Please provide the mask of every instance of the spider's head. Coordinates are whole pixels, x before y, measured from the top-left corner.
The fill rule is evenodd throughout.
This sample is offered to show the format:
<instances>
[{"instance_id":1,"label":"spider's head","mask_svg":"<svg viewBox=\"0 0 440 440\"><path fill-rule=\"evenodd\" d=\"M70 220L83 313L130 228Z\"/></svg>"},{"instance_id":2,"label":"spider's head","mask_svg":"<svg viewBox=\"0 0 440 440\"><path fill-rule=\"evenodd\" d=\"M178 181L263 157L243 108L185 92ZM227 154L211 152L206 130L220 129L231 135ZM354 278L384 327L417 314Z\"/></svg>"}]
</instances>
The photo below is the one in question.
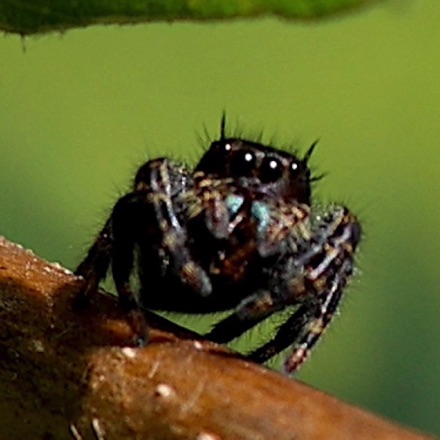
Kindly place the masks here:
<instances>
[{"instance_id":1,"label":"spider's head","mask_svg":"<svg viewBox=\"0 0 440 440\"><path fill-rule=\"evenodd\" d=\"M307 163L317 143L312 145L302 159L283 151L254 142L238 138L223 138L212 143L210 147L202 157L195 170L197 172L203 172L207 177L217 179L232 178L238 186L251 188L256 191L286 200L309 204L312 178Z\"/></svg>"}]
</instances>

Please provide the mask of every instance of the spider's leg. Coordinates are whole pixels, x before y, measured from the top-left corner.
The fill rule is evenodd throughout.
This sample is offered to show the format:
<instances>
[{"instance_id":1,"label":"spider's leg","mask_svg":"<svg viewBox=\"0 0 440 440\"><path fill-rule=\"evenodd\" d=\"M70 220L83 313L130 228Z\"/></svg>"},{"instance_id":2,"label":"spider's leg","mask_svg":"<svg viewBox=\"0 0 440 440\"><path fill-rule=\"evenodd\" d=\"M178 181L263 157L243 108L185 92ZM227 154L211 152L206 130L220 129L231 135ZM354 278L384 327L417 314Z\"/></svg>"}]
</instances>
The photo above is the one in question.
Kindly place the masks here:
<instances>
[{"instance_id":1,"label":"spider's leg","mask_svg":"<svg viewBox=\"0 0 440 440\"><path fill-rule=\"evenodd\" d=\"M309 304L300 306L278 329L277 332L273 338L247 355L247 358L258 363L263 363L279 353L291 345L293 341L297 340L305 327L310 320L310 312L312 309Z\"/></svg>"},{"instance_id":2,"label":"spider's leg","mask_svg":"<svg viewBox=\"0 0 440 440\"><path fill-rule=\"evenodd\" d=\"M147 222L149 212L145 196L142 192L134 192L121 197L116 204L112 214L113 250L111 263L113 278L118 295L120 304L128 315L131 326L136 337L137 344L141 346L145 344L148 340L148 326L146 322L145 317L141 310L141 302L139 297L132 289L130 285L130 276L133 271L134 263L135 246L145 234L145 225Z\"/></svg>"},{"instance_id":3,"label":"spider's leg","mask_svg":"<svg viewBox=\"0 0 440 440\"><path fill-rule=\"evenodd\" d=\"M337 273L333 281L331 287L323 294L318 306L313 308L314 313L298 335L297 339L294 343L292 352L285 361L284 366L286 372L292 374L304 363L313 348L325 331L335 314L340 303L344 288L347 281L347 274L342 273Z\"/></svg>"},{"instance_id":4,"label":"spider's leg","mask_svg":"<svg viewBox=\"0 0 440 440\"><path fill-rule=\"evenodd\" d=\"M104 279L111 263L113 276L120 303L129 316L130 322L139 344L143 345L148 339L148 328L141 307L140 299L132 290L130 286L130 276L133 271L135 246L141 242L146 243L152 247L153 243L158 240L161 231L155 211L155 204L151 202L150 198L155 189L151 176L157 169L165 167L173 171L174 185L180 187L185 185L185 173L178 167L170 163L165 159L158 159L147 163L141 167L136 176L133 191L119 199L104 227L82 263L78 266L76 273L84 277L86 281L85 287L81 292L77 303L84 304L98 287L100 281Z\"/></svg>"},{"instance_id":5,"label":"spider's leg","mask_svg":"<svg viewBox=\"0 0 440 440\"><path fill-rule=\"evenodd\" d=\"M321 301L315 301L311 300L301 305L278 329L275 337L246 356L255 362L262 363L268 360L288 347L293 345L293 351L289 356L285 362L285 368L287 373L294 373L307 358L310 352L323 333L333 317L341 300L342 290L345 284L338 275L333 281L333 286L322 295Z\"/></svg>"},{"instance_id":6,"label":"spider's leg","mask_svg":"<svg viewBox=\"0 0 440 440\"><path fill-rule=\"evenodd\" d=\"M188 247L188 236L186 228L182 225L181 220L178 215L179 208L176 204L176 200L185 188L176 187L174 183L173 170L165 160L150 170L150 192L148 198L155 212L156 220L162 236L161 243L161 248L168 258L169 262L169 270L181 279L185 285L202 296L208 296L212 290L211 282L207 273L193 258Z\"/></svg>"},{"instance_id":7,"label":"spider's leg","mask_svg":"<svg viewBox=\"0 0 440 440\"><path fill-rule=\"evenodd\" d=\"M320 225L316 244L308 251L296 258L295 264L304 267L305 272L304 279L310 287L306 290L312 291L312 296L306 294L303 299L297 298L301 305L289 319L281 325L274 338L250 354L249 358L258 362L263 362L293 344L293 351L285 361L285 368L288 373L294 373L306 359L312 348L320 338L330 322L336 311L341 299L344 287L353 271L353 255L360 238L360 227L356 218L343 208L336 211Z\"/></svg>"},{"instance_id":8,"label":"spider's leg","mask_svg":"<svg viewBox=\"0 0 440 440\"><path fill-rule=\"evenodd\" d=\"M109 218L93 244L90 248L84 260L79 265L75 271L75 274L81 276L85 279L85 284L76 299L77 305L81 307L87 305L90 300L91 295L97 290L100 281L105 278L110 264L112 253L112 244L113 244L111 228L111 218Z\"/></svg>"},{"instance_id":9,"label":"spider's leg","mask_svg":"<svg viewBox=\"0 0 440 440\"><path fill-rule=\"evenodd\" d=\"M142 254L145 252L150 253L155 249L160 269L163 277L169 271L184 279L192 288L202 294L210 293L210 285L208 277L192 260L187 247L187 239L186 232L180 223L174 202L175 196L187 188L186 170L170 162L166 159L157 159L146 163L138 172L135 180L133 192L128 194L120 199L115 206L112 216L113 244L112 267L113 277L120 301L125 310L129 313L131 323L141 345L146 341L148 334L148 329L144 315L141 310L142 299L132 291L130 284L130 276L133 271L136 244ZM209 285L207 289L205 277L208 281Z\"/></svg>"},{"instance_id":10,"label":"spider's leg","mask_svg":"<svg viewBox=\"0 0 440 440\"><path fill-rule=\"evenodd\" d=\"M204 335L210 340L221 343L226 343L240 336L247 331L273 314L291 304L295 304L299 302L297 295L303 295L304 287L300 286L301 294L299 294L299 290L295 290L295 295L289 294L294 299L287 299L287 294L274 294L275 291L259 290L242 301L231 315L217 323L210 332Z\"/></svg>"},{"instance_id":11,"label":"spider's leg","mask_svg":"<svg viewBox=\"0 0 440 440\"><path fill-rule=\"evenodd\" d=\"M268 267L269 271L279 258L289 246L289 252L297 252L297 242L303 242L310 239L310 233L308 220L310 209L307 205L301 205L289 206L281 204L274 206L263 202L255 201L248 207L253 218L257 220L257 230L256 251ZM261 289L245 299L238 305L233 314L216 324L210 332L204 335L211 340L221 343L226 343L238 337L265 319L270 315L286 307L288 302L285 291L275 295L268 290ZM305 286L289 286L290 292L294 288L294 293L288 294L294 299L293 303L298 303L299 290L303 291ZM290 278L294 278L292 272L298 269L288 263ZM277 280L275 284L281 284L282 280ZM279 290L279 286L275 286L274 290ZM239 199L236 199L238 207L242 206L238 204ZM283 265L283 271L288 270ZM237 207L233 212L238 211Z\"/></svg>"},{"instance_id":12,"label":"spider's leg","mask_svg":"<svg viewBox=\"0 0 440 440\"><path fill-rule=\"evenodd\" d=\"M235 312L217 323L210 332L204 334L204 337L214 342L221 343L227 343L243 334L244 333L249 330L267 317L262 315L255 318L243 319Z\"/></svg>"},{"instance_id":13,"label":"spider's leg","mask_svg":"<svg viewBox=\"0 0 440 440\"><path fill-rule=\"evenodd\" d=\"M117 201L112 213L85 258L76 269L75 273L85 278L85 286L79 293L76 302L78 306L85 306L93 293L97 290L99 284L106 276L108 269L111 263L116 288L119 296L119 300L125 311L129 313L130 323L137 338L137 343L142 346L148 338L148 331L143 314L140 310L139 302L136 297L131 291L128 280L133 268L133 256L135 240L135 231L139 230L132 223L138 213L133 213L133 208L137 206L139 197L137 193L130 193Z\"/></svg>"}]
</instances>

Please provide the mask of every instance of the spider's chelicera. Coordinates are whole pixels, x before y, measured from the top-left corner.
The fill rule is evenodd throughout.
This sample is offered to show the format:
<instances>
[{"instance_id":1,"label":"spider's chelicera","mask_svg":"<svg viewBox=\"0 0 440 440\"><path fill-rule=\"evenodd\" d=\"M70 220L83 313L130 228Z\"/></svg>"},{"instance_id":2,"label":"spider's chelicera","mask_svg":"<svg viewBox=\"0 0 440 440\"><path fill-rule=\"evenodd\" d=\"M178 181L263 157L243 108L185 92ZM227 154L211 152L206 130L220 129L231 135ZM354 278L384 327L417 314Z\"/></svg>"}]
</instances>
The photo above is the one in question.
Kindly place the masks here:
<instances>
[{"instance_id":1,"label":"spider's chelicera","mask_svg":"<svg viewBox=\"0 0 440 440\"><path fill-rule=\"evenodd\" d=\"M199 314L230 311L230 315L215 325L205 337L215 342L226 343L234 339L275 313L285 309L290 313L271 339L247 355L256 362L264 362L284 349L292 347L285 363L286 372L293 373L301 365L330 322L339 304L345 287L353 271L354 254L362 233L358 221L344 206L334 206L318 213L311 207L311 183L318 178L312 178L308 165L315 143L302 158L255 142L226 136L223 121L220 139L212 143L194 170L164 158L148 161L137 171L132 191L118 200L109 218L76 273L86 278L81 298L86 300L105 277L110 266L121 304L127 312L139 345L148 342L148 328L142 309ZM141 289L136 293L130 283L130 277L135 268L138 273Z\"/></svg>"}]
</instances>

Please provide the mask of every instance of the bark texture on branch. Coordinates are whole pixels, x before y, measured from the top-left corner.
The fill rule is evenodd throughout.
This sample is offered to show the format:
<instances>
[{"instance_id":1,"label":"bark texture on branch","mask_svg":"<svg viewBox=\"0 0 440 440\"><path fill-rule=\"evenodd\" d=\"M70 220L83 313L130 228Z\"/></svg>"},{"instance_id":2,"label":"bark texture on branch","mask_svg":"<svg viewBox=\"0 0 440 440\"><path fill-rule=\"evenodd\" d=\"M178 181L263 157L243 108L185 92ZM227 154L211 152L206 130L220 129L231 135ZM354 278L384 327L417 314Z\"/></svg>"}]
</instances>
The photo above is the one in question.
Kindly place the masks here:
<instances>
[{"instance_id":1,"label":"bark texture on branch","mask_svg":"<svg viewBox=\"0 0 440 440\"><path fill-rule=\"evenodd\" d=\"M111 295L97 294L87 310L78 313L72 306L74 297L82 281L62 268L45 261L0 237L0 439L144 439L165 440L184 439L205 440L238 439L242 440L357 439L422 440L428 437L408 431L282 375L233 356L225 349L214 344L175 335L166 330L179 330L161 319L151 318L153 327L151 344L144 348L133 348L131 344L132 335L115 299Z\"/></svg>"}]
</instances>

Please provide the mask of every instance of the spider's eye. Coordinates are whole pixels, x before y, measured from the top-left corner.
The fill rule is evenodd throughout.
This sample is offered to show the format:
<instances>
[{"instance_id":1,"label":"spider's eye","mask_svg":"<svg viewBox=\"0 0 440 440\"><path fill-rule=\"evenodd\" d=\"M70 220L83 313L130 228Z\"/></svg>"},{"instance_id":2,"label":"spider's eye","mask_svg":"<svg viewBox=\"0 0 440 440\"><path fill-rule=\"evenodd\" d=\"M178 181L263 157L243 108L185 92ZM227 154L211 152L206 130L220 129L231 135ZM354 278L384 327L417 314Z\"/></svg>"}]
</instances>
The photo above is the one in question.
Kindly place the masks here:
<instances>
[{"instance_id":1,"label":"spider's eye","mask_svg":"<svg viewBox=\"0 0 440 440\"><path fill-rule=\"evenodd\" d=\"M274 182L281 178L283 173L283 166L281 162L277 159L272 157L266 157L263 161L260 167L259 172L259 177L261 181L265 183Z\"/></svg>"},{"instance_id":2,"label":"spider's eye","mask_svg":"<svg viewBox=\"0 0 440 440\"><path fill-rule=\"evenodd\" d=\"M226 142L227 143L217 141L212 144L209 151L208 150L208 154L212 154L213 160L214 162L218 163L218 161L223 161L227 159L230 155L232 150L232 146L230 143Z\"/></svg>"},{"instance_id":3,"label":"spider's eye","mask_svg":"<svg viewBox=\"0 0 440 440\"><path fill-rule=\"evenodd\" d=\"M232 147L231 143L227 142L219 141L214 141L210 146L209 150L207 150L196 167L195 172L201 171L206 174L211 174L219 176L224 176L226 172L226 165L228 161L231 154Z\"/></svg>"},{"instance_id":4,"label":"spider's eye","mask_svg":"<svg viewBox=\"0 0 440 440\"><path fill-rule=\"evenodd\" d=\"M230 169L232 175L237 176L243 177L250 176L255 169L256 159L255 153L250 150L240 150L235 152L231 159Z\"/></svg>"},{"instance_id":5,"label":"spider's eye","mask_svg":"<svg viewBox=\"0 0 440 440\"><path fill-rule=\"evenodd\" d=\"M299 162L295 161L292 161L289 167L290 175L292 179L297 179L301 174L304 170L304 169Z\"/></svg>"},{"instance_id":6,"label":"spider's eye","mask_svg":"<svg viewBox=\"0 0 440 440\"><path fill-rule=\"evenodd\" d=\"M224 155L230 154L229 153L232 149L232 145L229 143L224 143L226 144L221 144L221 150Z\"/></svg>"}]
</instances>

